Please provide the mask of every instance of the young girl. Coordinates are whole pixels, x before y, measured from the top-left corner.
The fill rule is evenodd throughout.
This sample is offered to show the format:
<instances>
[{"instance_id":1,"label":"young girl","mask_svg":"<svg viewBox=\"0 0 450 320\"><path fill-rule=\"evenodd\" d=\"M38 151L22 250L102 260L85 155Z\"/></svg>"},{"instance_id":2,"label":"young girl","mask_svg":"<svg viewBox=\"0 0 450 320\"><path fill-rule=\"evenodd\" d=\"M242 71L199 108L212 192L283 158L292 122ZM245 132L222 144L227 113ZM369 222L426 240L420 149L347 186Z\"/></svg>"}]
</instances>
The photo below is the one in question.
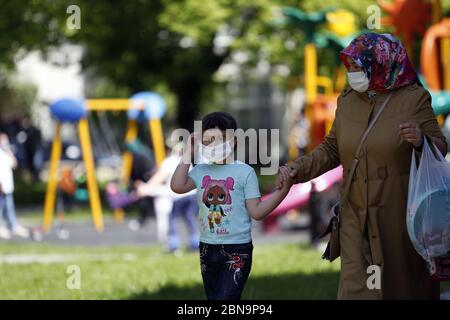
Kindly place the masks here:
<instances>
[{"instance_id":1,"label":"young girl","mask_svg":"<svg viewBox=\"0 0 450 320\"><path fill-rule=\"evenodd\" d=\"M197 188L197 199L200 210L199 214L200 228L200 255L201 271L206 295L208 299L229 300L237 300L241 298L241 294L251 269L253 248L251 234L251 218L258 220L264 219L286 196L292 183L287 166L280 168L279 179L283 181L270 197L262 201L260 195L257 177L255 171L248 165L239 161L234 161L234 155L235 137L227 137L226 129L237 130L236 120L229 114L224 112L215 112L207 115L202 119L202 138L191 135L189 143L199 148L202 156L209 160L209 164L198 164L189 172L190 160L186 161L186 156L179 164L171 180L171 189L177 193L185 193ZM193 159L195 147L186 155Z\"/></svg>"}]
</instances>

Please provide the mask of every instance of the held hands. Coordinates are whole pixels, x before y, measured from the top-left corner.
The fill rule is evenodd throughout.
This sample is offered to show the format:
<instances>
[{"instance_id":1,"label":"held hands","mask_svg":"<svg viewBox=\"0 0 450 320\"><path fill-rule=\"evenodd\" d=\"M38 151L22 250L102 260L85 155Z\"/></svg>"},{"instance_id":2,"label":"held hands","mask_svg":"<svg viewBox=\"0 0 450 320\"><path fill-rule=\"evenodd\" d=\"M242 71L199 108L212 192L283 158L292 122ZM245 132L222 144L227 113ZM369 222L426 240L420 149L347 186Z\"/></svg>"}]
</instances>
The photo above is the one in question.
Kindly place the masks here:
<instances>
[{"instance_id":1,"label":"held hands","mask_svg":"<svg viewBox=\"0 0 450 320\"><path fill-rule=\"evenodd\" d=\"M138 197L142 197L146 196L148 192L147 191L146 185L143 181L137 180L136 182L135 180L134 186L136 193Z\"/></svg>"},{"instance_id":2,"label":"held hands","mask_svg":"<svg viewBox=\"0 0 450 320\"><path fill-rule=\"evenodd\" d=\"M292 185L294 180L290 174L291 174L291 168L286 165L279 167L279 171L277 179L277 188L282 191L287 193Z\"/></svg>"},{"instance_id":3,"label":"held hands","mask_svg":"<svg viewBox=\"0 0 450 320\"><path fill-rule=\"evenodd\" d=\"M402 139L407 142L411 143L414 147L419 148L422 146L423 142L423 136L422 132L418 123L412 122L406 122L399 125L399 134Z\"/></svg>"},{"instance_id":4,"label":"held hands","mask_svg":"<svg viewBox=\"0 0 450 320\"><path fill-rule=\"evenodd\" d=\"M295 183L298 172L298 166L294 165L287 165L287 162L286 164L281 167L280 166L279 172L280 172L277 179L277 187L278 189L282 189L286 181L288 181L289 187L288 187L289 189L291 185ZM283 172L287 173L287 178L285 174L281 174L281 173L283 169Z\"/></svg>"}]
</instances>

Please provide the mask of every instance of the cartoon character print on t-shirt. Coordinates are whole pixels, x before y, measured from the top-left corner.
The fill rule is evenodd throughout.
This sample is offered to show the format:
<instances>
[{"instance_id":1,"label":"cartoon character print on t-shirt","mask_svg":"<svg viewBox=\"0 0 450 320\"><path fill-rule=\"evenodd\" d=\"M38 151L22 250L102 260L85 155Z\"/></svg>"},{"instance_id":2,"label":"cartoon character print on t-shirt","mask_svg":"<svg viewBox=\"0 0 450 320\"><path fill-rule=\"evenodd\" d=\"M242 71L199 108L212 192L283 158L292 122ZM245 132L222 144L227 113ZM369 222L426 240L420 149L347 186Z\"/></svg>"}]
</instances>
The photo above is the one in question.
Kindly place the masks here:
<instances>
[{"instance_id":1,"label":"cartoon character print on t-shirt","mask_svg":"<svg viewBox=\"0 0 450 320\"><path fill-rule=\"evenodd\" d=\"M202 201L208 209L208 221L210 232L212 233L216 232L215 227L220 227L223 221L223 219L226 215L223 206L232 204L232 200L231 196L230 191L234 190L234 180L232 177L228 177L224 180L216 180L212 179L210 175L203 176L201 188L204 189L202 197ZM219 233L227 233L226 229L222 228L216 231Z\"/></svg>"}]
</instances>

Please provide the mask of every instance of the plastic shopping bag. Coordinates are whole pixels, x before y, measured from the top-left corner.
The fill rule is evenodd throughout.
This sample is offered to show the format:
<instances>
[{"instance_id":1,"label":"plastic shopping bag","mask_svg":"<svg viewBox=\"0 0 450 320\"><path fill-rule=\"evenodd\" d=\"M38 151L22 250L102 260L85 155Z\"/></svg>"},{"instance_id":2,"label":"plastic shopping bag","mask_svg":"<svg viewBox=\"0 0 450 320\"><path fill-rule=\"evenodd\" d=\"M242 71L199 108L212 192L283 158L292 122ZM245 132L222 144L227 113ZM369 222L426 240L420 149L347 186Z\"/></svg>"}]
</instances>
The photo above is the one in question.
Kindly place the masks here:
<instances>
[{"instance_id":1,"label":"plastic shopping bag","mask_svg":"<svg viewBox=\"0 0 450 320\"><path fill-rule=\"evenodd\" d=\"M416 158L413 150L409 182L407 213L407 228L409 236L414 247L426 262L430 274L434 279L441 280L450 280L450 165L438 150L433 144L424 139L423 149L419 164L417 167ZM431 151L431 146L434 148L435 152Z\"/></svg>"}]
</instances>

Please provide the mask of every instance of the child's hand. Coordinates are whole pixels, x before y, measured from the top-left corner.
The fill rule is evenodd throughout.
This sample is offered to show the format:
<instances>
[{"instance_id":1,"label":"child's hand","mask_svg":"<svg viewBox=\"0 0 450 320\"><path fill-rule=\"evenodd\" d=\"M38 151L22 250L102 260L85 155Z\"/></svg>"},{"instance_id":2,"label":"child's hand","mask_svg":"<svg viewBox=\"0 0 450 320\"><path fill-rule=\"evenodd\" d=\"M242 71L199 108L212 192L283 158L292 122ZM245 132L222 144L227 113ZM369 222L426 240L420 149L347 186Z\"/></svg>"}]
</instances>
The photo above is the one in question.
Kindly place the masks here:
<instances>
[{"instance_id":1,"label":"child's hand","mask_svg":"<svg viewBox=\"0 0 450 320\"><path fill-rule=\"evenodd\" d=\"M286 180L286 178L285 174L281 174L281 172L285 172L285 169L281 169L283 168L287 168L289 173L290 168L289 168L286 163L285 165L281 166L278 171L277 182L277 189L282 189L284 184ZM289 178L289 175L288 176Z\"/></svg>"},{"instance_id":2,"label":"child's hand","mask_svg":"<svg viewBox=\"0 0 450 320\"><path fill-rule=\"evenodd\" d=\"M148 196L149 191L147 186L143 184L142 184L135 189L135 193L139 198L143 197Z\"/></svg>"},{"instance_id":3,"label":"child's hand","mask_svg":"<svg viewBox=\"0 0 450 320\"><path fill-rule=\"evenodd\" d=\"M298 165L295 164L295 163L292 165L288 165L287 163L282 166L282 167L286 167L288 171L288 175L292 180L292 184L297 183ZM284 180L283 176L280 176L279 174L277 181L277 188L280 189L283 187Z\"/></svg>"},{"instance_id":4,"label":"child's hand","mask_svg":"<svg viewBox=\"0 0 450 320\"><path fill-rule=\"evenodd\" d=\"M290 175L290 168L287 166L283 166L279 168L279 171L277 185L278 189L282 190L283 191L289 191L289 190L293 183L293 179Z\"/></svg>"},{"instance_id":5,"label":"child's hand","mask_svg":"<svg viewBox=\"0 0 450 320\"><path fill-rule=\"evenodd\" d=\"M137 181L134 181L133 185L135 189L139 188L143 183L144 185L144 182L140 180L135 180Z\"/></svg>"},{"instance_id":6,"label":"child's hand","mask_svg":"<svg viewBox=\"0 0 450 320\"><path fill-rule=\"evenodd\" d=\"M134 183L135 190L135 194L139 197L143 197L148 196L151 189L147 184L139 180Z\"/></svg>"},{"instance_id":7,"label":"child's hand","mask_svg":"<svg viewBox=\"0 0 450 320\"><path fill-rule=\"evenodd\" d=\"M191 163L191 162L194 158L198 148L198 144L199 138L197 133L191 133L188 138L183 153L183 163L187 164Z\"/></svg>"}]
</instances>

